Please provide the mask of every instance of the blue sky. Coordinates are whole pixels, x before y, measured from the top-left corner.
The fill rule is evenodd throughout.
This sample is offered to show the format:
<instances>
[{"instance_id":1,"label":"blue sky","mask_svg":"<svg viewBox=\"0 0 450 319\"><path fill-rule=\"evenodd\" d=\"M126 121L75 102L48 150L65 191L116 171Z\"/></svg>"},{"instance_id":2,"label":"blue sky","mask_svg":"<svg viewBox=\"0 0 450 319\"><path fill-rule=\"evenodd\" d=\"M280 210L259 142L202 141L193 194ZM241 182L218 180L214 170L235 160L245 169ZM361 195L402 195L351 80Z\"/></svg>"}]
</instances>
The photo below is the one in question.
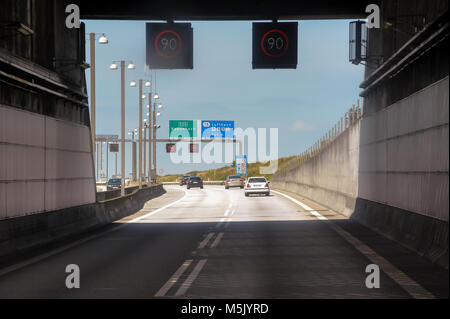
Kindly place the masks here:
<instances>
[{"instance_id":1,"label":"blue sky","mask_svg":"<svg viewBox=\"0 0 450 319\"><path fill-rule=\"evenodd\" d=\"M192 22L194 33L194 70L153 70L153 86L156 78L156 90L164 107L158 120L162 127L158 132L158 138L168 137L168 120L173 119L235 120L235 125L244 129L248 127L261 128L279 128L279 157L301 153L319 138L356 102L363 75L363 66L355 66L348 61L348 20L314 20L299 22L298 68L294 70L251 70L251 21L239 21ZM145 75L145 21L85 21L87 32L105 33L109 40L107 45L96 45L96 98L97 134L120 134L120 72L108 70L112 60L132 60L136 66L136 71L126 71L126 83L141 78L149 78L149 71ZM165 145L160 144L157 150L157 169L163 169L165 173L181 173L193 170L220 167L225 164L173 164L165 152ZM138 88L126 86L126 131L138 127ZM126 166L127 173L131 170L131 147L127 147ZM90 76L87 70L86 77L89 91L90 85ZM89 61L89 46L87 42L87 61ZM113 168L110 164L110 175Z\"/></svg>"}]
</instances>

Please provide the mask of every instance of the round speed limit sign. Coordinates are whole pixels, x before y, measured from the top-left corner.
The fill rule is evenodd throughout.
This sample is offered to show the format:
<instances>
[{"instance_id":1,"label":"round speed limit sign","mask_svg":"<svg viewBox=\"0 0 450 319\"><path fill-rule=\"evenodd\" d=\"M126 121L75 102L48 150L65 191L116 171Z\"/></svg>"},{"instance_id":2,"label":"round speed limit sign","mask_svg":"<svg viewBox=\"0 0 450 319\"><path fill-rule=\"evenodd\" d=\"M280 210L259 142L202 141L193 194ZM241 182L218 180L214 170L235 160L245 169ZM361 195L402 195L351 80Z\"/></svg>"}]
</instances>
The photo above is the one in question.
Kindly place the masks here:
<instances>
[{"instance_id":1,"label":"round speed limit sign","mask_svg":"<svg viewBox=\"0 0 450 319\"><path fill-rule=\"evenodd\" d=\"M182 46L182 39L180 35L176 32L172 30L164 30L157 35L154 42L155 47L157 53L161 56L165 58L172 58L176 56L181 52Z\"/></svg>"},{"instance_id":2,"label":"round speed limit sign","mask_svg":"<svg viewBox=\"0 0 450 319\"><path fill-rule=\"evenodd\" d=\"M264 34L261 41L261 47L264 54L271 57L276 57L274 58L280 57L286 53L289 47L289 40L287 35L282 31L277 29L273 29Z\"/></svg>"}]
</instances>

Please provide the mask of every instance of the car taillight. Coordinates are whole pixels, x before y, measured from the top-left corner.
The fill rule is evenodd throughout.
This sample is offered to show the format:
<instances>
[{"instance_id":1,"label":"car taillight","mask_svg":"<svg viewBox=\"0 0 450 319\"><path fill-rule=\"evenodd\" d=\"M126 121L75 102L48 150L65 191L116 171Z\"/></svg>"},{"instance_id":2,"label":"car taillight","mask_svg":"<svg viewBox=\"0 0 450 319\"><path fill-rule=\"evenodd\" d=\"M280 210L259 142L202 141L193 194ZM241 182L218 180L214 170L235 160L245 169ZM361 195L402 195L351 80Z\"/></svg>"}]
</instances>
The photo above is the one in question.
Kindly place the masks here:
<instances>
[{"instance_id":1,"label":"car taillight","mask_svg":"<svg viewBox=\"0 0 450 319\"><path fill-rule=\"evenodd\" d=\"M249 184L247 184L247 188L250 188L252 186Z\"/></svg>"},{"instance_id":2,"label":"car taillight","mask_svg":"<svg viewBox=\"0 0 450 319\"><path fill-rule=\"evenodd\" d=\"M231 180L229 179L227 180L228 184Z\"/></svg>"},{"instance_id":3,"label":"car taillight","mask_svg":"<svg viewBox=\"0 0 450 319\"><path fill-rule=\"evenodd\" d=\"M240 180L241 182L245 180L241 178Z\"/></svg>"},{"instance_id":4,"label":"car taillight","mask_svg":"<svg viewBox=\"0 0 450 319\"><path fill-rule=\"evenodd\" d=\"M265 186L267 189L269 187L268 183L266 183Z\"/></svg>"}]
</instances>

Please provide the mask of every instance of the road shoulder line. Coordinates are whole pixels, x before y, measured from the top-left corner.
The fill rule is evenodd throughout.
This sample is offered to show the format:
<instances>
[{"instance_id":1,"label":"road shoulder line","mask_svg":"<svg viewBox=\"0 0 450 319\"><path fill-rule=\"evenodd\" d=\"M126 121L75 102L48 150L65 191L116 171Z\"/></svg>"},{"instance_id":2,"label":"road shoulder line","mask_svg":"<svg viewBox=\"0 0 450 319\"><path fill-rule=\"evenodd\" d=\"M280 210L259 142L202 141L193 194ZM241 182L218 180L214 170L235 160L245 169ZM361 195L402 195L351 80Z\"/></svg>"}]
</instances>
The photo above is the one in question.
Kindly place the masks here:
<instances>
[{"instance_id":1,"label":"road shoulder line","mask_svg":"<svg viewBox=\"0 0 450 319\"><path fill-rule=\"evenodd\" d=\"M313 209L290 196L278 191L271 190L271 191L288 199L309 211L320 220L326 220L327 225L329 226L346 241L367 258L374 263L379 266L381 270L412 297L416 299L433 299L436 297L415 281L383 257L379 255L372 249L355 237L343 229L338 225L332 221L329 220Z\"/></svg>"}]
</instances>

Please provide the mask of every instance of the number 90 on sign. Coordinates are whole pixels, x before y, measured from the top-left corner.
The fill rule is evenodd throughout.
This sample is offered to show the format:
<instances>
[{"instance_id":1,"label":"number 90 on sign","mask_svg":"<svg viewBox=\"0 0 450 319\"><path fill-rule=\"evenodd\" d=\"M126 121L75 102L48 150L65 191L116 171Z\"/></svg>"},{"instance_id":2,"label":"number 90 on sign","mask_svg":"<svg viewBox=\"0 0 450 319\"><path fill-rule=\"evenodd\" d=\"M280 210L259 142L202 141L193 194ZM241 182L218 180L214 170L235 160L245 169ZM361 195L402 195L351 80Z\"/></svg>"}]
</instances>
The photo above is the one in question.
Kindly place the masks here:
<instances>
[{"instance_id":1,"label":"number 90 on sign","mask_svg":"<svg viewBox=\"0 0 450 319\"><path fill-rule=\"evenodd\" d=\"M181 52L182 46L182 39L178 33L172 30L164 30L157 35L154 43L156 51L159 55L165 58L172 58L176 56Z\"/></svg>"},{"instance_id":2,"label":"number 90 on sign","mask_svg":"<svg viewBox=\"0 0 450 319\"><path fill-rule=\"evenodd\" d=\"M280 57L286 53L289 47L289 40L287 35L281 30L273 29L264 34L261 41L261 48L265 55L272 57Z\"/></svg>"}]
</instances>

